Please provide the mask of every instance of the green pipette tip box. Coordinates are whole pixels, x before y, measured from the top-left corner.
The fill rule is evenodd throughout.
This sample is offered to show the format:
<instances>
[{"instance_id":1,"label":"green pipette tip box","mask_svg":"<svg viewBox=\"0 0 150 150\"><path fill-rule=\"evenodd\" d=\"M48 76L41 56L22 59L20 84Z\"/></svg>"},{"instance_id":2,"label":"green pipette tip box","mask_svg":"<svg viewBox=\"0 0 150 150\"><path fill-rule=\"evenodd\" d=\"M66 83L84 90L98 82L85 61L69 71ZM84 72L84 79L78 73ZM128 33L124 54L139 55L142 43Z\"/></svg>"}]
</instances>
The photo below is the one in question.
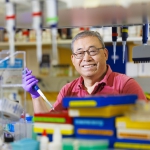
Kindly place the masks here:
<instances>
[{"instance_id":1,"label":"green pipette tip box","mask_svg":"<svg viewBox=\"0 0 150 150\"><path fill-rule=\"evenodd\" d=\"M79 139L67 138L69 139L64 139L63 141L62 150L77 150L75 149L80 150L107 150L108 148L109 143L108 140L91 140Z\"/></svg>"}]
</instances>

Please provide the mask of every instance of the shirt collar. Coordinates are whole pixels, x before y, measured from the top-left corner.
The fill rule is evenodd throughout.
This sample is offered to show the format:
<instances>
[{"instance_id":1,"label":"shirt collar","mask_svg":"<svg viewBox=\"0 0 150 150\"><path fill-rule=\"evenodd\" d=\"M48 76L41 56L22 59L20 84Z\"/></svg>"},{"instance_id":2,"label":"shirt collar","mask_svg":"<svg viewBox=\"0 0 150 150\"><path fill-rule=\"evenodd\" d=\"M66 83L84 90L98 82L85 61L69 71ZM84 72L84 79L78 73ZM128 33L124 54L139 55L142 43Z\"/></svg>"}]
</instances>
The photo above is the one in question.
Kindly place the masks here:
<instances>
[{"instance_id":1,"label":"shirt collar","mask_svg":"<svg viewBox=\"0 0 150 150\"><path fill-rule=\"evenodd\" d=\"M110 66L108 64L107 67L107 71L103 79L99 82L97 83L100 84L105 83L105 86L107 84L107 80L109 76L112 72L112 70ZM78 86L77 87L79 88L83 88L83 79L80 75L78 82Z\"/></svg>"},{"instance_id":2,"label":"shirt collar","mask_svg":"<svg viewBox=\"0 0 150 150\"><path fill-rule=\"evenodd\" d=\"M107 84L107 81L109 76L112 72L112 70L110 66L108 64L107 66L107 71L104 77L99 83L103 83Z\"/></svg>"},{"instance_id":3,"label":"shirt collar","mask_svg":"<svg viewBox=\"0 0 150 150\"><path fill-rule=\"evenodd\" d=\"M78 88L83 88L83 77L81 75L79 78L78 84Z\"/></svg>"}]
</instances>

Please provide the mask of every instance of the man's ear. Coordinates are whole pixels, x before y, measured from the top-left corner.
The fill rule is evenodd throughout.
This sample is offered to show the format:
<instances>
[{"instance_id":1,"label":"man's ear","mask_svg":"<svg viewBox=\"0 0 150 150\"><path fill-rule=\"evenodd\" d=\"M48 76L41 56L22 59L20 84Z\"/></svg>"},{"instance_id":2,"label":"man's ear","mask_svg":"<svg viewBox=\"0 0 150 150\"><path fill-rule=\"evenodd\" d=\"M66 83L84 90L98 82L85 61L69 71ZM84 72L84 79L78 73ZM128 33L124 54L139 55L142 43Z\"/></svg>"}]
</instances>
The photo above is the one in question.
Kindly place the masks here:
<instances>
[{"instance_id":1,"label":"man's ear","mask_svg":"<svg viewBox=\"0 0 150 150\"><path fill-rule=\"evenodd\" d=\"M108 57L109 53L107 49L105 47L104 52L105 55L107 61L108 59Z\"/></svg>"},{"instance_id":2,"label":"man's ear","mask_svg":"<svg viewBox=\"0 0 150 150\"><path fill-rule=\"evenodd\" d=\"M71 59L73 66L74 64L74 57L75 56L71 55Z\"/></svg>"}]
</instances>

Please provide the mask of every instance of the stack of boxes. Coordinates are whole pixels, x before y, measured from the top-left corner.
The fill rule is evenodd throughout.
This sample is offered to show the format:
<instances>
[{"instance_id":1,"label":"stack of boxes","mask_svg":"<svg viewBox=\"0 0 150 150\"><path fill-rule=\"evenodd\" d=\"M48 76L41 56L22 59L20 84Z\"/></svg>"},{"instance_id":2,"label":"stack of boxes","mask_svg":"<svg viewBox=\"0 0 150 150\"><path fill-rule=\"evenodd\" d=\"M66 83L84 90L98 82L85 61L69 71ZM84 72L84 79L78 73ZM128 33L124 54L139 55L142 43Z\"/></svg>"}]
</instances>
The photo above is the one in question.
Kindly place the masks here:
<instances>
[{"instance_id":1,"label":"stack of boxes","mask_svg":"<svg viewBox=\"0 0 150 150\"><path fill-rule=\"evenodd\" d=\"M136 114L129 115L127 116L118 117L117 116L116 121L117 139L115 143L114 142L114 147L117 148L126 148L144 150L149 150L150 148L150 122L149 115L146 118L146 114L148 114L147 112L142 118L143 113L142 116L140 113L139 117L135 117ZM144 119L148 118L147 119L147 120Z\"/></svg>"},{"instance_id":2,"label":"stack of boxes","mask_svg":"<svg viewBox=\"0 0 150 150\"><path fill-rule=\"evenodd\" d=\"M56 126L59 127L60 130L63 137L70 137L74 136L74 130L73 121L71 117L69 115L68 117L68 112L64 111L65 112L53 112L41 114L34 114L33 120L34 124L33 129L34 133L36 133L40 137L43 132L44 128L45 129L47 134L49 138L49 141L52 141L52 135L54 132L54 130Z\"/></svg>"},{"instance_id":3,"label":"stack of boxes","mask_svg":"<svg viewBox=\"0 0 150 150\"><path fill-rule=\"evenodd\" d=\"M98 97L96 96L80 98L76 97L68 97L64 98L63 102L63 106L67 108L68 108L68 112L70 117L73 117L74 130L75 134L75 138L79 139L104 140L104 139L108 141L109 143L109 148L113 148L114 147L114 143L116 139L116 135L115 120L116 116L124 114L124 112L128 111L135 103L137 96L135 95L119 95L117 96L104 96Z\"/></svg>"}]
</instances>

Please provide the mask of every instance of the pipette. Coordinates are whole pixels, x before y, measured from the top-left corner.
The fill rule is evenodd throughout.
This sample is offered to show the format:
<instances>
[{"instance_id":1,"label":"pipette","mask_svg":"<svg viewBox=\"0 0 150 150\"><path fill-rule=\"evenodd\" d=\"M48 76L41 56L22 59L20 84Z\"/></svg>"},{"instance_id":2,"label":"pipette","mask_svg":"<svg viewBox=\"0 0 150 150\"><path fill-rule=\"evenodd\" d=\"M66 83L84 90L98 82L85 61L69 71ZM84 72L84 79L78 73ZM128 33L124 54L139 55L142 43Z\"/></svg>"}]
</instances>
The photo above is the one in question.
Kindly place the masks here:
<instances>
[{"instance_id":1,"label":"pipette","mask_svg":"<svg viewBox=\"0 0 150 150\"><path fill-rule=\"evenodd\" d=\"M57 10L57 1L55 0L46 0L47 14L47 23L50 27L52 32L51 31L52 37L52 64L54 65L58 64L58 57L57 42L57 25L58 21Z\"/></svg>"},{"instance_id":2,"label":"pipette","mask_svg":"<svg viewBox=\"0 0 150 150\"><path fill-rule=\"evenodd\" d=\"M9 43L10 57L11 55L10 60L10 64L13 65L14 65L14 54L15 48L14 44L15 30L15 20L16 16L15 15L15 11L14 4L8 0L4 1L6 2L6 28L8 33L9 39Z\"/></svg>"},{"instance_id":3,"label":"pipette","mask_svg":"<svg viewBox=\"0 0 150 150\"><path fill-rule=\"evenodd\" d=\"M42 26L42 17L41 4L39 0L32 0L32 10L33 22L33 26L32 24L34 31L35 29L36 35L36 40L37 52L36 50L37 54L37 58L38 62L41 62L42 60L42 28L41 30Z\"/></svg>"},{"instance_id":4,"label":"pipette","mask_svg":"<svg viewBox=\"0 0 150 150\"><path fill-rule=\"evenodd\" d=\"M47 104L54 110L54 107L52 105L47 99L38 86L39 85L34 84L36 85L33 85L33 89L38 92L40 96L44 99ZM23 72L23 74L27 73L25 69Z\"/></svg>"},{"instance_id":5,"label":"pipette","mask_svg":"<svg viewBox=\"0 0 150 150\"><path fill-rule=\"evenodd\" d=\"M146 24L143 24L142 30L143 28L142 41L143 45L147 45L147 43L149 35L149 23L144 23Z\"/></svg>"},{"instance_id":6,"label":"pipette","mask_svg":"<svg viewBox=\"0 0 150 150\"><path fill-rule=\"evenodd\" d=\"M113 57L114 61L114 65L115 64L116 56L116 43L118 34L117 31L117 27L112 27L112 35L113 47L113 51L114 59Z\"/></svg>"},{"instance_id":7,"label":"pipette","mask_svg":"<svg viewBox=\"0 0 150 150\"><path fill-rule=\"evenodd\" d=\"M123 64L125 60L125 55L126 45L126 41L128 37L128 27L124 26L123 28L122 26L122 37L123 51Z\"/></svg>"},{"instance_id":8,"label":"pipette","mask_svg":"<svg viewBox=\"0 0 150 150\"><path fill-rule=\"evenodd\" d=\"M40 89L37 85L35 85L33 86L34 90L36 90L39 94L45 101L54 111L54 107L52 105L47 99Z\"/></svg>"}]
</instances>

